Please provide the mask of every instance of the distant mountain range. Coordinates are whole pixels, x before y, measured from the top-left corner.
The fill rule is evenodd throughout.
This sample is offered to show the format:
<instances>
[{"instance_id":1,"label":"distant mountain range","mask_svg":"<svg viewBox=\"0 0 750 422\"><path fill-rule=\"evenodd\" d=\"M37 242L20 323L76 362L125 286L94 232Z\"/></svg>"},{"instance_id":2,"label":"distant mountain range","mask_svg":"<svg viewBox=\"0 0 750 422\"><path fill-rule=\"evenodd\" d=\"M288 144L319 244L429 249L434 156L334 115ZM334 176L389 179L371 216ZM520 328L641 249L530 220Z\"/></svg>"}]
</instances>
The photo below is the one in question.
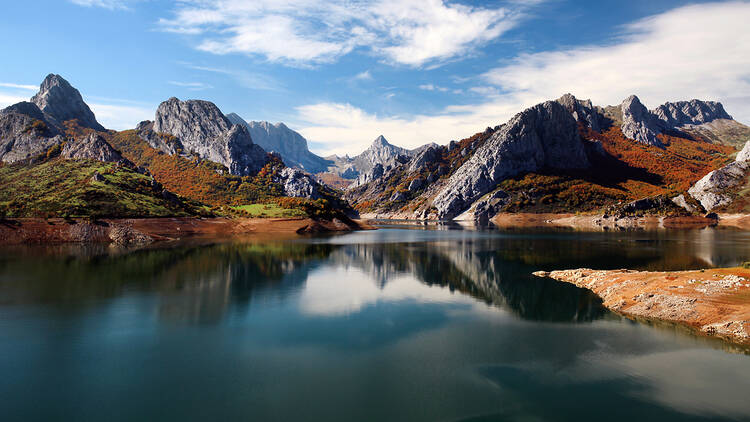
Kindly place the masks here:
<instances>
[{"instance_id":1,"label":"distant mountain range","mask_svg":"<svg viewBox=\"0 0 750 422\"><path fill-rule=\"evenodd\" d=\"M351 203L361 214L395 218L486 221L499 212L599 212L704 213L709 211L750 213L750 128L732 119L719 102L697 100L669 102L649 111L634 94L617 106L600 107L569 94L522 111L507 122L448 145L427 144L411 151L391 144L381 135L357 157L320 157L309 151L306 139L282 123L246 121L234 113L227 115L209 101L169 99L159 104L152 121L140 122L134 130L116 132L103 129L78 91L59 75L49 74L30 101L17 103L0 111L0 162L5 163L0 183L14 183L20 190L0 196L0 210L9 215L34 215L47 212L81 213L90 208L101 210L104 203L90 198L109 197L116 205L105 212L121 215L187 215L208 208L230 210L245 204L296 198L283 203L318 213L325 209L347 210ZM42 182L46 189L30 196L16 197L41 176L57 165L72 174L70 182L60 173L55 181L71 188L67 191ZM145 208L143 212L127 198L137 194ZM101 174L97 163L107 163L108 175ZM347 189L338 193L319 181Z\"/></svg>"}]
</instances>

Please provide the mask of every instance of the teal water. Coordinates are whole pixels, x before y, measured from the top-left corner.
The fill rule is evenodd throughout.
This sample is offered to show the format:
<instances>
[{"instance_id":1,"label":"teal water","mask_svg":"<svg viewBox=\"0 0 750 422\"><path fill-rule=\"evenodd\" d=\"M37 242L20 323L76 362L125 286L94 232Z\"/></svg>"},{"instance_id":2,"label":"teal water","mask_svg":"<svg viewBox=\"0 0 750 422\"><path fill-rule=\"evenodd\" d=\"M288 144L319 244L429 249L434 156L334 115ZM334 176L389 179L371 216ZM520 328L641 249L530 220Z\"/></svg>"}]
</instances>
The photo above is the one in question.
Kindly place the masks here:
<instances>
[{"instance_id":1,"label":"teal water","mask_svg":"<svg viewBox=\"0 0 750 422\"><path fill-rule=\"evenodd\" d=\"M644 325L621 318L603 309L595 295L573 286L530 276L531 271L580 267L667 270L733 265L750 260L750 233L718 230L611 233L440 230L413 228L392 228L327 237L266 241L247 239L228 241L197 240L173 245L155 245L139 250L123 250L102 246L37 246L0 249L0 421L117 421L154 420L407 421L750 420L750 357L728 344L698 337L669 325Z\"/></svg>"}]
</instances>

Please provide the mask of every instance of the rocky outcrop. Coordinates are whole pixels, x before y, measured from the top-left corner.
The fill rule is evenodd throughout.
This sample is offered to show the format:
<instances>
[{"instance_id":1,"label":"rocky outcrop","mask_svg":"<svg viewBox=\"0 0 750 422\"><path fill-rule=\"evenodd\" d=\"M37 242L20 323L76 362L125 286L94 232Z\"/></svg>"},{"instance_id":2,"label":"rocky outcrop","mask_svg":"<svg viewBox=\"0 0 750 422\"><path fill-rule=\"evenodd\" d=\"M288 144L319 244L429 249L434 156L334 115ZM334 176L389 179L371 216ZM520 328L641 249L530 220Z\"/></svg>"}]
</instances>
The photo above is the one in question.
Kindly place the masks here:
<instances>
[{"instance_id":1,"label":"rocky outcrop","mask_svg":"<svg viewBox=\"0 0 750 422\"><path fill-rule=\"evenodd\" d=\"M735 161L740 162L750 161L750 141L747 141L741 151L737 155Z\"/></svg>"},{"instance_id":2,"label":"rocky outcrop","mask_svg":"<svg viewBox=\"0 0 750 422\"><path fill-rule=\"evenodd\" d=\"M35 104L28 102L21 102L3 109L0 113L0 161L7 163L12 163L31 159L45 153L53 146L61 144L64 140L61 131L45 117L41 110Z\"/></svg>"},{"instance_id":3,"label":"rocky outcrop","mask_svg":"<svg viewBox=\"0 0 750 422\"><path fill-rule=\"evenodd\" d=\"M89 159L107 162L127 162L105 139L98 134L93 133L83 138L66 142L62 150L61 157L68 159Z\"/></svg>"},{"instance_id":4,"label":"rocky outcrop","mask_svg":"<svg viewBox=\"0 0 750 422\"><path fill-rule=\"evenodd\" d=\"M736 161L709 173L693 185L688 192L693 198L700 202L704 209L708 211L730 204L736 196L736 190L745 183L750 172L750 142L748 142L743 149L737 156Z\"/></svg>"},{"instance_id":5,"label":"rocky outcrop","mask_svg":"<svg viewBox=\"0 0 750 422\"><path fill-rule=\"evenodd\" d=\"M393 162L398 156L410 156L410 151L404 148L398 147L391 144L386 140L384 136L380 135L371 145L370 147L360 154L353 158L352 165L360 174L367 172L377 164L381 164L386 165Z\"/></svg>"},{"instance_id":6,"label":"rocky outcrop","mask_svg":"<svg viewBox=\"0 0 750 422\"><path fill-rule=\"evenodd\" d=\"M311 176L296 168L287 167L280 171L273 181L283 186L285 196L313 199L321 198L319 190L319 184L313 180Z\"/></svg>"},{"instance_id":7,"label":"rocky outcrop","mask_svg":"<svg viewBox=\"0 0 750 422\"><path fill-rule=\"evenodd\" d=\"M279 154L285 164L290 167L296 167L311 173L325 172L331 162L309 151L306 139L297 132L289 128L283 123L272 124L266 121L255 121L247 122L234 112L225 116L234 124L245 126L248 130L254 142L268 152L273 152Z\"/></svg>"},{"instance_id":8,"label":"rocky outcrop","mask_svg":"<svg viewBox=\"0 0 750 422\"><path fill-rule=\"evenodd\" d=\"M559 103L569 111L577 122L581 123L586 127L588 127L595 131L600 132L604 125L604 117L601 112L595 108L590 100L579 100L574 96L568 92L556 101Z\"/></svg>"},{"instance_id":9,"label":"rocky outcrop","mask_svg":"<svg viewBox=\"0 0 750 422\"><path fill-rule=\"evenodd\" d=\"M173 97L159 105L153 124L153 131L157 134L165 134L173 136L179 141L184 153L197 155L201 158L219 163L227 167L230 173L238 175L248 175L256 173L269 161L269 156L262 148L253 142L251 136L245 126L233 124L222 113L215 104L207 101L195 100L182 101ZM174 153L167 149L166 153Z\"/></svg>"},{"instance_id":10,"label":"rocky outcrop","mask_svg":"<svg viewBox=\"0 0 750 422\"><path fill-rule=\"evenodd\" d=\"M354 189L364 185L382 177L386 171L382 163L377 163L367 172L360 174L356 180L350 185L349 185L348 189Z\"/></svg>"},{"instance_id":11,"label":"rocky outcrop","mask_svg":"<svg viewBox=\"0 0 750 422\"><path fill-rule=\"evenodd\" d=\"M663 146L656 136L662 132L662 124L655 116L651 114L635 95L631 95L621 103L622 122L621 129L623 134L628 138L647 145Z\"/></svg>"},{"instance_id":12,"label":"rocky outcrop","mask_svg":"<svg viewBox=\"0 0 750 422\"><path fill-rule=\"evenodd\" d=\"M732 118L724 109L722 103L711 101L702 101L694 99L689 101L669 102L662 105L653 110L652 113L656 118L663 122L663 125L668 128L674 128L686 125L701 125L719 119L726 119L731 120Z\"/></svg>"},{"instance_id":13,"label":"rocky outcrop","mask_svg":"<svg viewBox=\"0 0 750 422\"><path fill-rule=\"evenodd\" d=\"M97 121L94 114L84 101L79 91L73 87L63 78L59 75L53 74L49 74L44 80L40 86L40 90L31 100L45 115L57 125L61 125L65 121L73 119L77 120L78 125L100 131L106 130Z\"/></svg>"},{"instance_id":14,"label":"rocky outcrop","mask_svg":"<svg viewBox=\"0 0 750 422\"><path fill-rule=\"evenodd\" d=\"M584 144L579 135L576 121L568 110L558 102L548 101L526 110L512 118L509 122L498 129L450 178L447 184L436 197L432 204L437 209L438 219L452 219L470 207L472 203L495 188L500 181L522 173L535 171L545 167L562 169L587 168L590 164L585 152Z\"/></svg>"},{"instance_id":15,"label":"rocky outcrop","mask_svg":"<svg viewBox=\"0 0 750 422\"><path fill-rule=\"evenodd\" d=\"M621 128L624 135L629 138L645 144L662 147L662 142L656 137L662 133L677 130L690 130L697 126L701 126L719 120L732 120L731 116L725 111L721 103L717 102L696 100L672 102L668 102L651 111L647 110L636 96L632 95L622 102L620 107L622 123Z\"/></svg>"}]
</instances>

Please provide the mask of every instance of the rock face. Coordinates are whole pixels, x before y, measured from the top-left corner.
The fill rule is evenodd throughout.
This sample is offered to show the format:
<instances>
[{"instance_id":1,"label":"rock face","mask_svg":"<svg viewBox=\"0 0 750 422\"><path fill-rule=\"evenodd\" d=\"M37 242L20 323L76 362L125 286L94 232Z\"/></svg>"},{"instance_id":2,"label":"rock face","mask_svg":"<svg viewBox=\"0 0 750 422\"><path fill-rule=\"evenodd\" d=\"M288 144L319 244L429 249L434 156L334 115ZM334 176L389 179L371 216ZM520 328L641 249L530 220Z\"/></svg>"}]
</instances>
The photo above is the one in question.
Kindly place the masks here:
<instances>
[{"instance_id":1,"label":"rock face","mask_svg":"<svg viewBox=\"0 0 750 422\"><path fill-rule=\"evenodd\" d=\"M354 168L360 173L366 173L377 164L381 164L386 165L391 162L399 156L406 156L410 155L410 151L404 148L398 147L391 144L387 141L383 135L380 135L371 145L370 147L360 154L353 158L352 163Z\"/></svg>"},{"instance_id":2,"label":"rock face","mask_svg":"<svg viewBox=\"0 0 750 422\"><path fill-rule=\"evenodd\" d=\"M30 100L57 125L59 125L68 120L77 119L79 125L96 130L101 131L106 130L97 121L94 114L83 100L81 94L64 79L60 75L50 74L42 82L39 92Z\"/></svg>"},{"instance_id":3,"label":"rock face","mask_svg":"<svg viewBox=\"0 0 750 422\"><path fill-rule=\"evenodd\" d=\"M572 94L568 93L559 98L557 101L570 112L575 120L590 128L595 131L599 132L602 130L604 117L600 111L595 108L590 100L578 100Z\"/></svg>"},{"instance_id":4,"label":"rock face","mask_svg":"<svg viewBox=\"0 0 750 422\"><path fill-rule=\"evenodd\" d=\"M259 146L253 142L251 136L246 127L240 125L232 124L221 112L216 105L208 101L194 100L182 101L173 97L159 105L153 124L153 131L159 134L167 134L176 137L179 141L185 153L194 154L204 159L219 163L227 167L230 173L238 175L248 175L253 174L260 170L269 160L268 154Z\"/></svg>"},{"instance_id":5,"label":"rock face","mask_svg":"<svg viewBox=\"0 0 750 422\"><path fill-rule=\"evenodd\" d=\"M663 146L656 136L666 131L689 128L707 124L717 120L732 120L731 116L725 111L722 104L718 102L696 100L673 102L668 102L651 111L647 110L636 96L632 95L623 101L620 107L622 116L622 123L621 130L626 137L648 145Z\"/></svg>"},{"instance_id":6,"label":"rock face","mask_svg":"<svg viewBox=\"0 0 750 422\"><path fill-rule=\"evenodd\" d=\"M265 121L255 121L247 122L235 113L231 113L226 116L232 123L241 125L247 128L254 142L268 152L274 152L280 155L285 164L290 167L296 167L311 173L325 172L331 162L310 152L308 148L307 140L295 131L289 128L283 123L272 124Z\"/></svg>"},{"instance_id":7,"label":"rock face","mask_svg":"<svg viewBox=\"0 0 750 422\"><path fill-rule=\"evenodd\" d=\"M91 159L106 162L117 162L126 161L119 152L112 148L106 140L96 133L92 133L84 138L66 142L61 154L65 159Z\"/></svg>"},{"instance_id":8,"label":"rock face","mask_svg":"<svg viewBox=\"0 0 750 422\"><path fill-rule=\"evenodd\" d=\"M749 141L738 155L736 161L721 168L711 172L694 184L688 191L691 196L700 202L704 209L708 211L730 204L735 199L735 190L745 182L750 171L750 143Z\"/></svg>"},{"instance_id":9,"label":"rock face","mask_svg":"<svg viewBox=\"0 0 750 422\"><path fill-rule=\"evenodd\" d=\"M50 148L63 142L64 138L58 128L49 121L35 104L28 102L21 102L3 109L0 113L0 161L10 163L31 159L45 153Z\"/></svg>"},{"instance_id":10,"label":"rock face","mask_svg":"<svg viewBox=\"0 0 750 422\"><path fill-rule=\"evenodd\" d=\"M666 103L658 107L652 112L666 127L671 128L687 125L701 125L719 119L725 119L732 120L732 118L724 109L722 103L711 101L702 101L694 99L689 101L682 101L671 103Z\"/></svg>"},{"instance_id":11,"label":"rock face","mask_svg":"<svg viewBox=\"0 0 750 422\"><path fill-rule=\"evenodd\" d=\"M745 144L741 151L740 151L736 157L736 162L741 162L750 161L750 141L749 141L745 143Z\"/></svg>"},{"instance_id":12,"label":"rock face","mask_svg":"<svg viewBox=\"0 0 750 422\"><path fill-rule=\"evenodd\" d=\"M662 143L657 139L657 135L662 132L662 126L659 120L653 115L648 110L640 101L637 96L633 95L624 100L621 107L622 118L623 122L621 126L622 133L627 137L641 143L656 146L662 146Z\"/></svg>"},{"instance_id":13,"label":"rock face","mask_svg":"<svg viewBox=\"0 0 750 422\"><path fill-rule=\"evenodd\" d=\"M548 101L523 111L514 117L491 136L450 178L444 189L435 197L433 204L440 219L452 219L467 209L475 201L496 187L498 182L522 173L535 171L545 167L563 169L590 167L583 142L578 133L576 120L566 108L557 102Z\"/></svg>"},{"instance_id":14,"label":"rock face","mask_svg":"<svg viewBox=\"0 0 750 422\"><path fill-rule=\"evenodd\" d=\"M313 199L317 199L321 197L319 190L319 184L312 179L309 175L298 169L287 167L280 171L274 181L282 185L286 196Z\"/></svg>"}]
</instances>

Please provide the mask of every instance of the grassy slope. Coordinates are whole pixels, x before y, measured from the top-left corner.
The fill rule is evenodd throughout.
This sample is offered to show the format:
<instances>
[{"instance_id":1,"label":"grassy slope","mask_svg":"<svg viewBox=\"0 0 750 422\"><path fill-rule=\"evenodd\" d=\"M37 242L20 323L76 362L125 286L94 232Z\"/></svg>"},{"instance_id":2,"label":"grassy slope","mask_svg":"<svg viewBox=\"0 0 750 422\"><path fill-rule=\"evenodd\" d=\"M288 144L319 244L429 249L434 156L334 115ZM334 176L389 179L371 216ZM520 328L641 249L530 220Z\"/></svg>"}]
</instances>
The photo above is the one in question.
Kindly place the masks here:
<instances>
[{"instance_id":1,"label":"grassy slope","mask_svg":"<svg viewBox=\"0 0 750 422\"><path fill-rule=\"evenodd\" d=\"M138 217L183 216L195 214L198 210L190 205L173 203L161 197L161 192L153 188L149 177L113 163L106 163L90 160L65 160L59 158L31 166L7 165L0 167L0 184L4 187L0 192L0 214L10 217L78 217ZM92 177L96 171L104 177L105 182L93 181Z\"/></svg>"},{"instance_id":2,"label":"grassy slope","mask_svg":"<svg viewBox=\"0 0 750 422\"><path fill-rule=\"evenodd\" d=\"M273 160L256 175L242 177L228 174L223 166L209 161L179 156L171 156L153 148L140 138L134 129L125 131L107 134L108 141L126 157L137 165L146 167L165 188L181 196L213 206L220 213L247 215L255 215L256 207L252 205L270 204L273 209L283 209L285 215L305 215L315 217L343 217L347 205L338 199L338 194L332 190L324 188L321 193L324 198L316 200L283 197L283 187L272 181L275 173L283 168L283 163L277 159ZM280 211L265 213L269 216ZM242 206L250 206L246 211Z\"/></svg>"}]
</instances>

